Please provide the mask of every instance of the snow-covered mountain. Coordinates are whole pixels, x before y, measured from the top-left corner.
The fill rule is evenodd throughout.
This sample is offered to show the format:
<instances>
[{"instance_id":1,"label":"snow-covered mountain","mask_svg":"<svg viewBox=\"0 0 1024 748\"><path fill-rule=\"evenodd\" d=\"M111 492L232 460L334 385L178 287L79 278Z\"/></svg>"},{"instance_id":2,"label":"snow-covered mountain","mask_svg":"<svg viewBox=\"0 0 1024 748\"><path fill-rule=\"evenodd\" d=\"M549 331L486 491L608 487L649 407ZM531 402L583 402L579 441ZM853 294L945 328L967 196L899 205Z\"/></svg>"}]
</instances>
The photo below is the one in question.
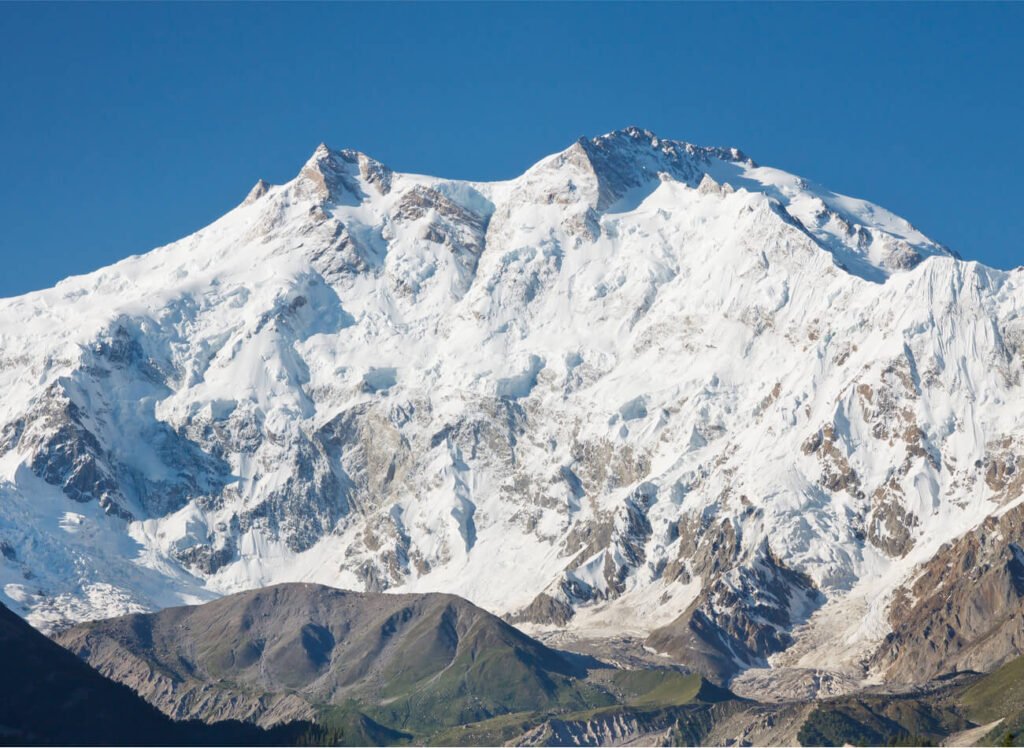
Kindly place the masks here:
<instances>
[{"instance_id":1,"label":"snow-covered mountain","mask_svg":"<svg viewBox=\"0 0 1024 748\"><path fill-rule=\"evenodd\" d=\"M646 637L647 647L725 677L768 666L834 670L835 677L917 679L966 663L989 666L1020 650L1022 637L943 639L944 662L913 654L936 648L944 613L920 580L956 587L975 610L972 560L952 574L935 571L947 556L988 559L990 609L1006 612L1024 592L1024 554L1012 533L986 534L986 526L1017 527L1024 481L1016 461L1024 435L1021 389L1024 276L963 261L887 210L757 164L737 150L699 147L631 128L576 143L508 182L477 183L398 173L362 153L318 148L293 181L277 186L259 182L239 207L188 238L38 293L0 301L0 599L40 627L187 602L283 581L314 581L353 589L456 593L541 635Z\"/></svg>"}]
</instances>

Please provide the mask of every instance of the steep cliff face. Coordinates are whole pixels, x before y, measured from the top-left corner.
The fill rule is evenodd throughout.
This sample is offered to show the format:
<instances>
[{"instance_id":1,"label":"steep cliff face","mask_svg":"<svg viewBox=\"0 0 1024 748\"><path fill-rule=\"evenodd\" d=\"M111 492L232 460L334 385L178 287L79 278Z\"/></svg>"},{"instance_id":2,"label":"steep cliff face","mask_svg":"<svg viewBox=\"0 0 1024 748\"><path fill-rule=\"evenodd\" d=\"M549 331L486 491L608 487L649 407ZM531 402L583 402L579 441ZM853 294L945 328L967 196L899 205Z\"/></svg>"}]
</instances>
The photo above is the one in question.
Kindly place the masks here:
<instances>
[{"instance_id":1,"label":"steep cliff face","mask_svg":"<svg viewBox=\"0 0 1024 748\"><path fill-rule=\"evenodd\" d=\"M4 602L42 627L196 601L276 582L305 580L362 590L455 592L538 633L629 634L724 675L769 664L831 668L861 677L871 654L891 631L890 601L942 547L1019 503L1021 276L963 262L888 211L757 164L737 150L697 147L633 128L578 142L505 183L471 183L398 173L363 154L320 147L294 180L278 186L259 183L237 209L188 238L42 292L0 302L0 588Z\"/></svg>"}]
</instances>

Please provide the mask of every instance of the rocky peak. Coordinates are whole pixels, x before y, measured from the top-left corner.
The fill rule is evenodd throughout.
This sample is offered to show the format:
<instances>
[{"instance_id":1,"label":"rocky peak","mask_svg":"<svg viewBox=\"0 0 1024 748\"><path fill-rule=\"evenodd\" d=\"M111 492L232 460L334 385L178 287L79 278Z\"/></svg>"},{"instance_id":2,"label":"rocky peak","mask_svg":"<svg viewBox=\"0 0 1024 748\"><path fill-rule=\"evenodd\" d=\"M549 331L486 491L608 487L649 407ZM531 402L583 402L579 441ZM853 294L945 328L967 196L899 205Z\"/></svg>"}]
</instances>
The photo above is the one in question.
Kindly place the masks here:
<instances>
[{"instance_id":1,"label":"rocky peak","mask_svg":"<svg viewBox=\"0 0 1024 748\"><path fill-rule=\"evenodd\" d=\"M662 154L670 160L677 159L684 154L699 160L713 158L747 164L753 164L752 160L737 148L727 148L700 146L684 141L661 138L651 131L633 126L629 126L594 138L579 138L582 144L597 148L624 150L635 154L637 149L651 149Z\"/></svg>"},{"instance_id":2,"label":"rocky peak","mask_svg":"<svg viewBox=\"0 0 1024 748\"><path fill-rule=\"evenodd\" d=\"M260 178L247 195L242 204L244 205L248 205L256 201L268 192L271 185L261 178Z\"/></svg>"},{"instance_id":3,"label":"rocky peak","mask_svg":"<svg viewBox=\"0 0 1024 748\"><path fill-rule=\"evenodd\" d=\"M365 186L370 184L383 195L390 191L392 170L363 153L351 149L333 150L322 142L299 172L298 183L301 191L315 198L322 203L331 202L351 204L361 202L367 197Z\"/></svg>"},{"instance_id":4,"label":"rocky peak","mask_svg":"<svg viewBox=\"0 0 1024 748\"><path fill-rule=\"evenodd\" d=\"M739 163L753 167L753 162L738 149L730 148L700 147L683 141L663 139L649 130L632 126L593 138L582 137L572 146L561 154L562 158L551 165L568 163L578 167L584 163L597 180L597 201L593 207L600 212L606 210L632 190L656 185L665 175L696 188L705 177L707 168L714 160Z\"/></svg>"}]
</instances>

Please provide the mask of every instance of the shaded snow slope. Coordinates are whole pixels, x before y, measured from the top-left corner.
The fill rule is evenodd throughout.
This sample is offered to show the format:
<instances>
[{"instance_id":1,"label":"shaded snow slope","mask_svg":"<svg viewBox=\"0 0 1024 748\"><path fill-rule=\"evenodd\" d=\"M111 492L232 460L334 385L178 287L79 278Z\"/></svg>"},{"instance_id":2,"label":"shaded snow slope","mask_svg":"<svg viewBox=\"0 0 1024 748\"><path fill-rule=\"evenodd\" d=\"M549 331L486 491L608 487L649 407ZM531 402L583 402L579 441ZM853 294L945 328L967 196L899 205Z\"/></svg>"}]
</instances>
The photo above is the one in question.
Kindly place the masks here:
<instances>
[{"instance_id":1,"label":"shaded snow slope","mask_svg":"<svg viewBox=\"0 0 1024 748\"><path fill-rule=\"evenodd\" d=\"M538 631L651 634L684 661L713 661L724 675L777 660L854 668L888 632L889 599L939 547L1020 499L1020 486L987 479L994 463L1013 471L1021 435L1021 276L961 261L889 211L756 164L737 150L701 148L632 128L575 144L505 183L472 183L397 173L363 154L320 147L294 180L283 185L258 184L240 206L191 237L41 292L0 302L0 598L40 627L187 602L278 582L313 581L357 589L454 592Z\"/></svg>"}]
</instances>

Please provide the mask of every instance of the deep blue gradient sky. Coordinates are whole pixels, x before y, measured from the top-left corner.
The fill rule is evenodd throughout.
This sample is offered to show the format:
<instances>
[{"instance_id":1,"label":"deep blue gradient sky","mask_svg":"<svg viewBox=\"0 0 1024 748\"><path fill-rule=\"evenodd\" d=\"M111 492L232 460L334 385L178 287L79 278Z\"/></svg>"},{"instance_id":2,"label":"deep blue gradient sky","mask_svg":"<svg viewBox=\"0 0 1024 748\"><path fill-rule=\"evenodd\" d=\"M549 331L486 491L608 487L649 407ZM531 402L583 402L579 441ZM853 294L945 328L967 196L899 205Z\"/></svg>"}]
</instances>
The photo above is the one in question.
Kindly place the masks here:
<instances>
[{"instance_id":1,"label":"deep blue gradient sky","mask_svg":"<svg viewBox=\"0 0 1024 748\"><path fill-rule=\"evenodd\" d=\"M740 147L754 159L889 207L966 257L1004 268L1024 263L1024 44L1024 5L736 4L616 4L100 5L2 4L0 16L0 297L23 293L184 236L233 207L259 177L278 182L291 178L319 143L361 149L397 169L470 179L506 179L577 139L636 123L669 138Z\"/></svg>"}]
</instances>

